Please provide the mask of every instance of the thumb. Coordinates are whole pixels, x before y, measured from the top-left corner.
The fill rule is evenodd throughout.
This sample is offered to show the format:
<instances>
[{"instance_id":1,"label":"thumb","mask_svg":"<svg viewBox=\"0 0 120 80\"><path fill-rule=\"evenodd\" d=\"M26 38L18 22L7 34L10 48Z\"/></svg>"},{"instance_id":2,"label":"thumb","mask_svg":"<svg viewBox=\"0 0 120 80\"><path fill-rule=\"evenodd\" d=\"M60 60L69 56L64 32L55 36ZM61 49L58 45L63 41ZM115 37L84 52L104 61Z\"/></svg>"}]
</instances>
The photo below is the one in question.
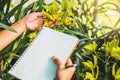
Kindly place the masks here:
<instances>
[{"instance_id":1,"label":"thumb","mask_svg":"<svg viewBox=\"0 0 120 80\"><path fill-rule=\"evenodd\" d=\"M59 68L64 66L64 65L60 59L56 56L53 56L53 61L55 62L58 67Z\"/></svg>"}]
</instances>

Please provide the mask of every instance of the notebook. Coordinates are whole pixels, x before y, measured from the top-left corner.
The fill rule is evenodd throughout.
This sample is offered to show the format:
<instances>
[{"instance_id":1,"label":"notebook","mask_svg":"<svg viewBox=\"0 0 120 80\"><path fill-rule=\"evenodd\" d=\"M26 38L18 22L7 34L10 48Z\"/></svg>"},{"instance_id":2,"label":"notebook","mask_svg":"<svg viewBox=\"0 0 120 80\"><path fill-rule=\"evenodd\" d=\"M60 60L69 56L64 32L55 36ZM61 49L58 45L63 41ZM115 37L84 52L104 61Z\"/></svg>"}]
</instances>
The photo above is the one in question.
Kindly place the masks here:
<instances>
[{"instance_id":1,"label":"notebook","mask_svg":"<svg viewBox=\"0 0 120 80\"><path fill-rule=\"evenodd\" d=\"M63 64L71 55L77 45L79 41L79 39L73 36L63 33L59 32L49 28L45 27L44 26L40 32L39 32L37 36L28 47L23 53L13 66L9 71L9 75L10 74L14 76L19 79L24 80L53 80L56 74L56 64L53 62L52 58L55 54L57 56L62 60Z\"/></svg>"}]
</instances>

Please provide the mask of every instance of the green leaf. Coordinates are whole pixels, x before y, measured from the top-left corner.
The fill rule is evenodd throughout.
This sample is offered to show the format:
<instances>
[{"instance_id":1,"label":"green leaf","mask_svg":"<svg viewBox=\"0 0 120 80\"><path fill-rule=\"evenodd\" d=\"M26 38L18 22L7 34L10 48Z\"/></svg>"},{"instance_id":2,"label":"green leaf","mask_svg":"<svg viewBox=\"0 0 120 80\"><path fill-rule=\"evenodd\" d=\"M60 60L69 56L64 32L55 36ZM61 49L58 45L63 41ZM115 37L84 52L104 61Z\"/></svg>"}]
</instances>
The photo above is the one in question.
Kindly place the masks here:
<instances>
[{"instance_id":1,"label":"green leaf","mask_svg":"<svg viewBox=\"0 0 120 80\"><path fill-rule=\"evenodd\" d=\"M14 57L15 56L10 55L5 62L4 67L5 70L7 70L7 69L8 64L11 68L11 65L10 64ZM11 53L10 52L10 54L11 54Z\"/></svg>"},{"instance_id":2,"label":"green leaf","mask_svg":"<svg viewBox=\"0 0 120 80\"><path fill-rule=\"evenodd\" d=\"M38 0L39 2L39 12L41 12L43 8L42 6L44 2L44 0Z\"/></svg>"},{"instance_id":3,"label":"green leaf","mask_svg":"<svg viewBox=\"0 0 120 80\"><path fill-rule=\"evenodd\" d=\"M18 45L19 46L21 39L17 40L13 46L12 50L13 52L16 48L17 50Z\"/></svg>"},{"instance_id":4,"label":"green leaf","mask_svg":"<svg viewBox=\"0 0 120 80\"><path fill-rule=\"evenodd\" d=\"M35 3L31 3L33 4L31 12L32 10L33 12L37 9L38 5L40 8L41 7L43 6L40 6L39 5L37 2L33 2ZM28 6L29 6L29 5L28 4Z\"/></svg>"},{"instance_id":5,"label":"green leaf","mask_svg":"<svg viewBox=\"0 0 120 80\"><path fill-rule=\"evenodd\" d=\"M14 15L16 11L20 9L28 0L23 0L23 2L22 0L20 4L19 4L14 8L3 18L2 22L5 23L6 21L7 20L12 16Z\"/></svg>"},{"instance_id":6,"label":"green leaf","mask_svg":"<svg viewBox=\"0 0 120 80\"><path fill-rule=\"evenodd\" d=\"M87 36L77 31L70 30L66 30L65 28L64 32L71 34L78 35L82 37L88 38L87 37Z\"/></svg>"},{"instance_id":7,"label":"green leaf","mask_svg":"<svg viewBox=\"0 0 120 80\"><path fill-rule=\"evenodd\" d=\"M79 57L83 62L84 60L81 55L80 55L77 51L76 56Z\"/></svg>"},{"instance_id":8,"label":"green leaf","mask_svg":"<svg viewBox=\"0 0 120 80\"><path fill-rule=\"evenodd\" d=\"M14 29L9 26L6 25L0 22L0 28L3 28L13 32L16 32Z\"/></svg>"},{"instance_id":9,"label":"green leaf","mask_svg":"<svg viewBox=\"0 0 120 80\"><path fill-rule=\"evenodd\" d=\"M40 2L37 1L33 3L28 5L27 7L23 8L20 14L18 19L20 19L25 16L28 12L28 11L32 9L33 12L33 10L34 6L33 8L34 4L38 4ZM16 17L16 16L15 15L15 17Z\"/></svg>"}]
</instances>

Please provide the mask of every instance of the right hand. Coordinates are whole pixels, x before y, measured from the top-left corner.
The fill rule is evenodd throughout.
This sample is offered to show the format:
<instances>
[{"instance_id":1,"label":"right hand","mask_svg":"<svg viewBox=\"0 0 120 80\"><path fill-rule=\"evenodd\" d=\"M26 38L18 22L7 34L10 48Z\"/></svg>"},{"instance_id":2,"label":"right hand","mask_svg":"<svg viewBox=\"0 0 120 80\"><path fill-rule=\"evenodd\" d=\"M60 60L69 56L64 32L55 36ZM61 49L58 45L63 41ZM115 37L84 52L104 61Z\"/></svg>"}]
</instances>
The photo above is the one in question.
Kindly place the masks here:
<instances>
[{"instance_id":1,"label":"right hand","mask_svg":"<svg viewBox=\"0 0 120 80\"><path fill-rule=\"evenodd\" d=\"M72 61L70 60L72 59L68 59L66 64L64 65L58 57L54 56L53 57L53 61L56 63L57 67L57 79L60 80L71 80L72 77L75 71L75 67L64 68L66 67L64 66L73 65Z\"/></svg>"}]
</instances>

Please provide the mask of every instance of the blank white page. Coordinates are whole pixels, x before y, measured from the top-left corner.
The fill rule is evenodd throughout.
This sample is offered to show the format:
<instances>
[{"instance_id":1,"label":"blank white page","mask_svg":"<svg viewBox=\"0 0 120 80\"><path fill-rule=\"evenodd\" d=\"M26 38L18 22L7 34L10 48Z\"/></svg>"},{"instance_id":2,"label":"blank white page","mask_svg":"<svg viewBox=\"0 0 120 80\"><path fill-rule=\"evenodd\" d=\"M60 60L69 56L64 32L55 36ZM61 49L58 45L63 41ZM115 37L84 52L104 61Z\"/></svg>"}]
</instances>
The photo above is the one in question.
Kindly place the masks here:
<instances>
[{"instance_id":1,"label":"blank white page","mask_svg":"<svg viewBox=\"0 0 120 80\"><path fill-rule=\"evenodd\" d=\"M56 31L46 27L43 27L41 31L39 32L37 36L28 47L21 56L16 62L13 66L9 71L10 74L18 78L18 79L25 80L53 80L55 76L56 72L56 66L52 59L53 56L55 55L59 57L63 62L64 64L66 60L70 56L79 41L79 39L73 36L71 36L67 34Z\"/></svg>"}]
</instances>

